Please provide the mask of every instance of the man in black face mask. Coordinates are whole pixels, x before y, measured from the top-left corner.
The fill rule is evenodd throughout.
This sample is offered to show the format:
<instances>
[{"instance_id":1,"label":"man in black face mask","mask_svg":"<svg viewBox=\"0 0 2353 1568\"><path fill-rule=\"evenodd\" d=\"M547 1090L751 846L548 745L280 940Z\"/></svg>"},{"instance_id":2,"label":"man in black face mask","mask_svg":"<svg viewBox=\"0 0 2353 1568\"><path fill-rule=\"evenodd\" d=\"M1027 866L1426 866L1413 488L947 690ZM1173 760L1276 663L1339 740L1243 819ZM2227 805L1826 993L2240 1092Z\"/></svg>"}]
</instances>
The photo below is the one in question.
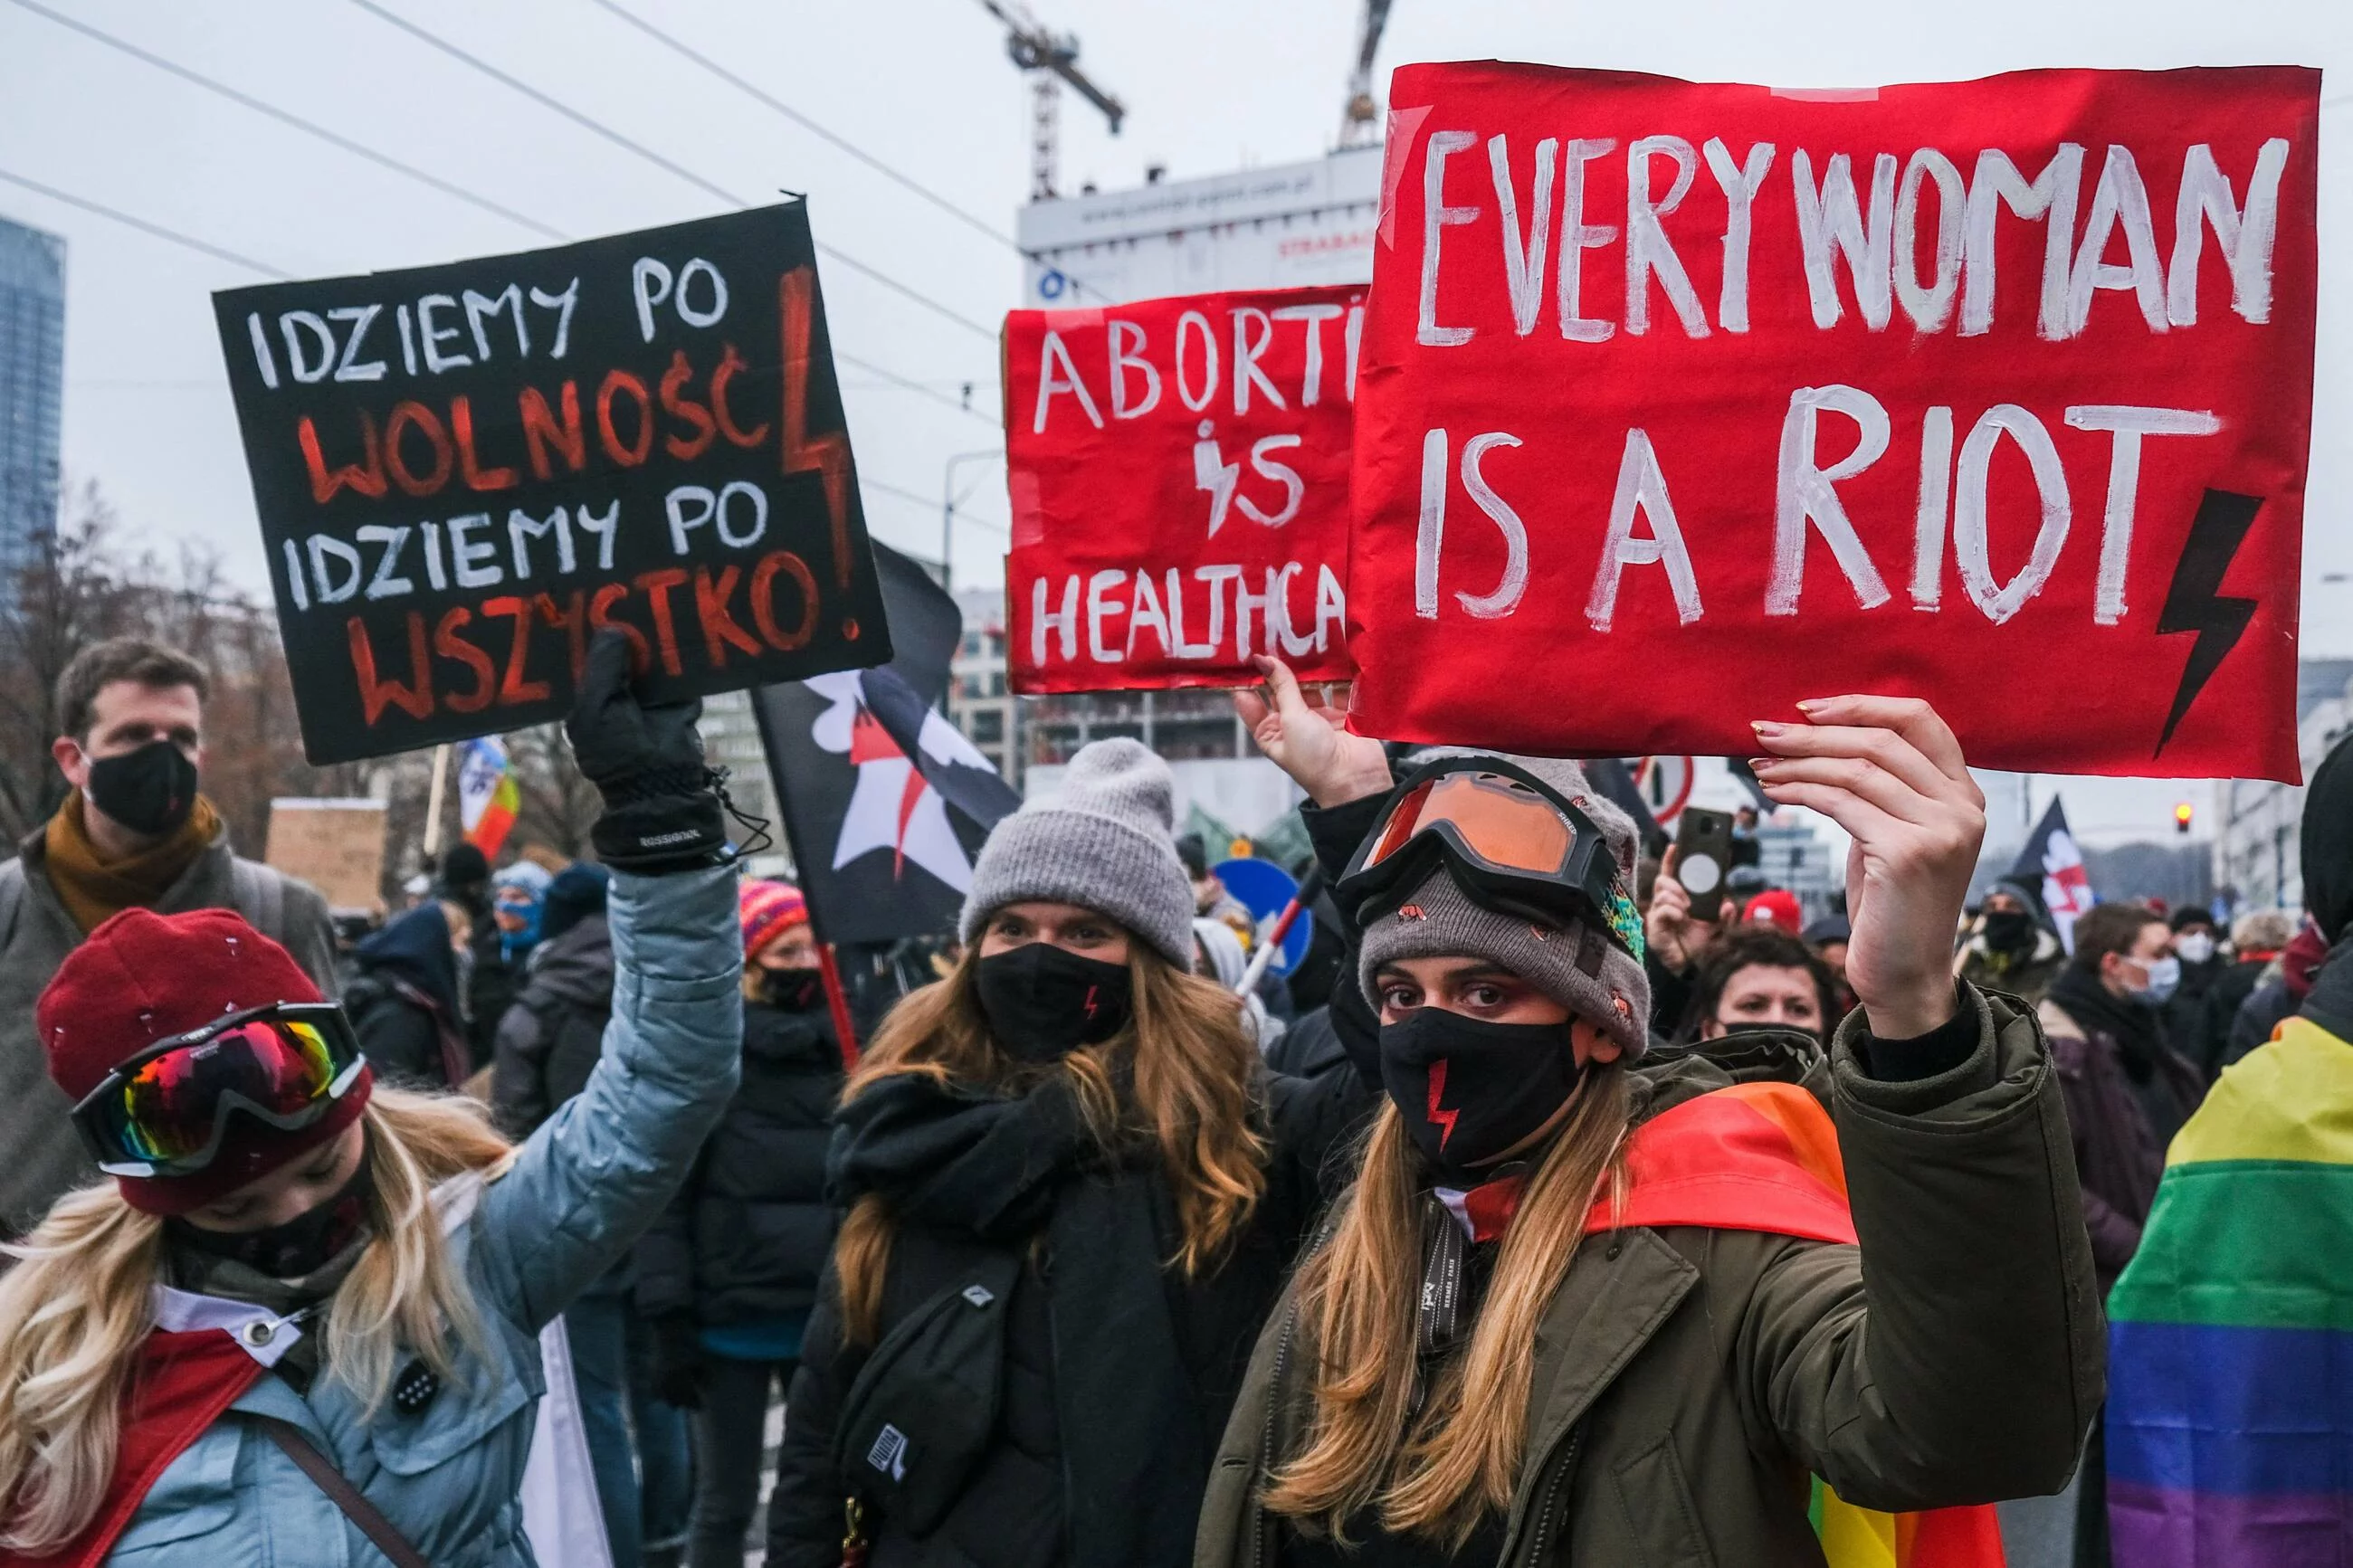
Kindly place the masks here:
<instances>
[{"instance_id":1,"label":"man in black face mask","mask_svg":"<svg viewBox=\"0 0 2353 1568\"><path fill-rule=\"evenodd\" d=\"M2042 923L2035 893L2014 881L1997 882L1986 897L1977 923L1962 951L1959 977L1978 987L2003 991L2032 1004L2040 1003L2068 960L2058 937Z\"/></svg>"},{"instance_id":2,"label":"man in black face mask","mask_svg":"<svg viewBox=\"0 0 2353 1568\"><path fill-rule=\"evenodd\" d=\"M34 1001L69 952L104 919L132 907L167 914L208 908L231 909L285 947L327 996L335 994L334 941L328 906L316 889L235 855L220 817L198 789L208 676L186 656L146 641L120 637L87 647L68 665L55 695L61 730L51 753L69 790L50 819L20 843L18 858L0 867L0 1237L15 1237L64 1191L93 1173L70 1129L60 1092L48 1081L33 1028Z\"/></svg>"}]
</instances>

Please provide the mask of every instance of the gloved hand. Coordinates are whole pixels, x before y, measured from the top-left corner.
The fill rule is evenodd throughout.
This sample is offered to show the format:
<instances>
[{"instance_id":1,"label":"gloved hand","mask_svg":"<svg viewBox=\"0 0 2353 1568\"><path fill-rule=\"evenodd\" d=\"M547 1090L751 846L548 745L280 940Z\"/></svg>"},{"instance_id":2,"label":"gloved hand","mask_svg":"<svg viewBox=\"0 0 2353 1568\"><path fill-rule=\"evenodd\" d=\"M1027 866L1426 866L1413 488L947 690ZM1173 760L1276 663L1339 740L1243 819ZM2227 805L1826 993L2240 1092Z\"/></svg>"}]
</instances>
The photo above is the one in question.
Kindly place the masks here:
<instances>
[{"instance_id":1,"label":"gloved hand","mask_svg":"<svg viewBox=\"0 0 2353 1568\"><path fill-rule=\"evenodd\" d=\"M649 875L721 864L727 841L724 820L696 726L701 710L700 700L649 707L638 702L632 687L628 643L621 632L607 628L591 642L575 707L565 724L578 766L602 794L607 808L592 828L592 841L601 860L617 869Z\"/></svg>"},{"instance_id":2,"label":"gloved hand","mask_svg":"<svg viewBox=\"0 0 2353 1568\"><path fill-rule=\"evenodd\" d=\"M702 1388L707 1368L695 1321L691 1312L666 1312L651 1319L651 1375L654 1391L660 1401L679 1408L699 1411L702 1403Z\"/></svg>"}]
</instances>

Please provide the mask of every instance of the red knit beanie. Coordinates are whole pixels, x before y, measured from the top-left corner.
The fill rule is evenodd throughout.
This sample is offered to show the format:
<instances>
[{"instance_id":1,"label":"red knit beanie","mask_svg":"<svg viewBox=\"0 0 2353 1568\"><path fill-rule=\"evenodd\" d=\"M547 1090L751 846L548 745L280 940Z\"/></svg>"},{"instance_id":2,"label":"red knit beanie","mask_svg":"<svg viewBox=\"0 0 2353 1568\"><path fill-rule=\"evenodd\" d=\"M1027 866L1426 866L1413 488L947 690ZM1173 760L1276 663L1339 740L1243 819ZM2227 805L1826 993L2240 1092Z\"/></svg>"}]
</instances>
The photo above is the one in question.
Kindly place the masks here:
<instances>
[{"instance_id":1,"label":"red knit beanie","mask_svg":"<svg viewBox=\"0 0 2353 1568\"><path fill-rule=\"evenodd\" d=\"M810 922L806 899L799 889L781 882L754 879L744 882L739 890L739 912L746 963L752 962L796 926Z\"/></svg>"},{"instance_id":2,"label":"red knit beanie","mask_svg":"<svg viewBox=\"0 0 2353 1568\"><path fill-rule=\"evenodd\" d=\"M282 946L255 930L233 910L204 910L166 916L133 907L107 919L69 953L38 999L36 1020L51 1079L77 1104L117 1065L148 1045L192 1030L227 1014L275 1003L316 1003L322 999L315 984ZM290 1133L242 1114L231 1117L219 1153L206 1169L183 1176L115 1179L127 1203L148 1213L176 1215L215 1201L333 1139L358 1118L370 1094L371 1074L364 1068L358 1080L319 1122Z\"/></svg>"},{"instance_id":3,"label":"red knit beanie","mask_svg":"<svg viewBox=\"0 0 2353 1568\"><path fill-rule=\"evenodd\" d=\"M1799 934L1803 924L1802 911L1795 895L1786 889L1769 889L1750 899L1742 914L1745 921L1767 922L1794 936Z\"/></svg>"}]
</instances>

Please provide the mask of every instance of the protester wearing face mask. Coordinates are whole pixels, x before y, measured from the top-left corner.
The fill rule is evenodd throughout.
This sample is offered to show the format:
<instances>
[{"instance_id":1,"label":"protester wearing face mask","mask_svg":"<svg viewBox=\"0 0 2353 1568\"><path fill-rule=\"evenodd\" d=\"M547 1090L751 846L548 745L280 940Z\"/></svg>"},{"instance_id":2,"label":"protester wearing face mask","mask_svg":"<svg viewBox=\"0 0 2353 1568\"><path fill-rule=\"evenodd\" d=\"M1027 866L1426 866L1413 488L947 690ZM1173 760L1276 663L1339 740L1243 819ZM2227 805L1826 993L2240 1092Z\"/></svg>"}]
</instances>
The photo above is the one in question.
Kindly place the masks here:
<instances>
[{"instance_id":1,"label":"protester wearing face mask","mask_svg":"<svg viewBox=\"0 0 2353 1568\"><path fill-rule=\"evenodd\" d=\"M521 976L527 968L533 952L542 938L541 926L543 900L553 877L545 868L528 860L522 860L499 871L492 879L492 913L500 942L500 956L512 975Z\"/></svg>"},{"instance_id":2,"label":"protester wearing face mask","mask_svg":"<svg viewBox=\"0 0 2353 1568\"><path fill-rule=\"evenodd\" d=\"M1793 1030L1810 1036L1818 1046L1826 1042L1830 1020L1837 1017L1837 978L1803 942L1777 928L1750 926L1728 930L1700 952L1687 1037L1704 1043L1759 1030Z\"/></svg>"},{"instance_id":3,"label":"protester wearing face mask","mask_svg":"<svg viewBox=\"0 0 2353 1568\"><path fill-rule=\"evenodd\" d=\"M1335 889L1362 931L1359 975L1380 1006L1374 1041L1389 1098L1361 1147L1361 1169L1261 1336L1205 1501L1195 1568L1820 1563L1810 1500L1833 1531L1861 1530L1953 1563L2000 1561L1987 1510L1864 1522L1852 1508L1925 1510L2059 1487L2100 1393L2100 1326L2072 1168L2047 1133L2063 1117L2058 1089L2031 1015L1950 977L1950 937L1982 833L1982 802L1948 729L1920 702L1853 696L1807 705L1805 721L1758 725L1757 776L1771 799L1827 812L1855 837L1849 973L1862 997L1816 1080L1837 1121L1807 1085L1736 1073L1695 1052L1647 1065L1647 996L1630 824L1587 787L1577 763L1444 749L1409 759L1394 784L1377 743L1347 734L1270 659L1272 713L1258 704L1260 744L1303 786L1319 856L1354 847Z\"/></svg>"},{"instance_id":4,"label":"protester wearing face mask","mask_svg":"<svg viewBox=\"0 0 2353 1568\"><path fill-rule=\"evenodd\" d=\"M511 1568L588 1559L526 1533L521 1494L541 1395L562 1366L542 1359L542 1330L651 1222L734 1087L740 952L723 821L689 705L645 709L630 696L627 643L615 632L592 645L569 731L578 764L608 803L591 837L616 873L611 915L620 996L601 1063L577 1100L516 1148L494 1132L471 1100L406 1092L376 1080L348 1024L282 948L227 910L117 914L69 956L39 1000L37 1026L74 1134L111 1181L60 1197L0 1278L0 1559L79 1563L321 1564L397 1562ZM570 1522L560 1487L533 1529Z\"/></svg>"},{"instance_id":5,"label":"protester wearing face mask","mask_svg":"<svg viewBox=\"0 0 2353 1568\"><path fill-rule=\"evenodd\" d=\"M2163 1010L2169 1041L2183 1057L2197 1065L2207 1000L2219 978L2230 968L2231 959L2221 950L2216 924L2210 910L2191 903L2171 912L2168 921L2173 933L2172 951L2179 964L2179 979Z\"/></svg>"},{"instance_id":6,"label":"protester wearing face mask","mask_svg":"<svg viewBox=\"0 0 2353 1568\"><path fill-rule=\"evenodd\" d=\"M806 901L797 889L776 881L746 880L738 894L745 952L744 1036L741 1084L686 1181L638 1250L635 1303L653 1339L653 1384L664 1401L695 1412L696 1484L685 1561L690 1568L741 1568L759 1498L768 1409L791 1384L835 1228L824 1185L832 1110L843 1082L842 1054L822 984L818 950Z\"/></svg>"},{"instance_id":7,"label":"protester wearing face mask","mask_svg":"<svg viewBox=\"0 0 2353 1568\"><path fill-rule=\"evenodd\" d=\"M2074 953L2039 1010L2065 1090L2087 1221L2103 1292L2131 1258L2161 1171L2166 1146L2203 1098L2203 1079L2192 1066L2169 1047L2162 1012L2178 987L2180 968L2166 919L2138 903L2116 902L2096 906L2074 922Z\"/></svg>"},{"instance_id":8,"label":"protester wearing face mask","mask_svg":"<svg viewBox=\"0 0 2353 1568\"><path fill-rule=\"evenodd\" d=\"M848 1534L881 1563L987 1568L1176 1568L1187 1562L1211 1456L1260 1325L1322 1203L1325 1160L1372 1100L1373 1063L1308 1084L1265 1074L1232 994L1193 973L1195 890L1172 841L1169 768L1138 742L1120 738L1081 748L1053 796L1030 802L997 826L977 858L960 927L966 947L949 978L904 998L874 1035L846 1088L829 1158L828 1192L848 1211L800 1349L770 1512L770 1568L839 1568Z\"/></svg>"},{"instance_id":9,"label":"protester wearing face mask","mask_svg":"<svg viewBox=\"0 0 2353 1568\"><path fill-rule=\"evenodd\" d=\"M1966 939L1957 963L1959 978L1978 987L2004 991L2031 1004L2039 1003L2067 962L2067 953L2056 935L2042 922L2036 893L2016 882L1998 881L1985 898L1978 919Z\"/></svg>"},{"instance_id":10,"label":"protester wearing face mask","mask_svg":"<svg viewBox=\"0 0 2353 1568\"><path fill-rule=\"evenodd\" d=\"M334 935L327 903L311 886L236 855L222 819L200 791L208 678L201 665L173 650L135 637L92 644L69 661L53 693L61 730L50 752L70 790L47 822L18 844L15 858L0 864L0 1240L14 1236L40 1216L58 1195L95 1174L69 1125L33 1026L36 1000L66 958L104 919L132 907L168 914L207 908L230 909L285 947L323 994L336 991Z\"/></svg>"}]
</instances>

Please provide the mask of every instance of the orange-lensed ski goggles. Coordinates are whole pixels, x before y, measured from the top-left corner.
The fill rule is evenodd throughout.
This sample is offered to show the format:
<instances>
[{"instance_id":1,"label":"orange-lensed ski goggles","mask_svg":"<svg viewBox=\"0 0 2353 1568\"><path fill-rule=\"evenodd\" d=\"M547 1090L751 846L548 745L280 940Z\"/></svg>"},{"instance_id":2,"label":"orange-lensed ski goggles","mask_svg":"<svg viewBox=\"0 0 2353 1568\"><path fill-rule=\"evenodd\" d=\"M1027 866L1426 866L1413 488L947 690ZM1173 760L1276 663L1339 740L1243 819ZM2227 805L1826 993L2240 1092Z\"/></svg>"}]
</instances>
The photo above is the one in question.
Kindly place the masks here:
<instances>
[{"instance_id":1,"label":"orange-lensed ski goggles","mask_svg":"<svg viewBox=\"0 0 2353 1568\"><path fill-rule=\"evenodd\" d=\"M145 1177L190 1175L208 1166L224 1142L229 1113L239 1111L283 1131L296 1131L316 1122L359 1081L365 1064L354 1032L338 1005L285 1003L240 1011L143 1049L112 1069L73 1110L72 1120L84 1145L101 1171L112 1175Z\"/></svg>"},{"instance_id":2,"label":"orange-lensed ski goggles","mask_svg":"<svg viewBox=\"0 0 2353 1568\"><path fill-rule=\"evenodd\" d=\"M1595 925L1638 960L1645 954L1641 919L1601 828L1590 816L1525 769L1493 755L1441 757L1410 774L1388 797L1377 826L1353 857L1334 894L1345 908L1354 905L1360 924L1392 911L1441 864L1473 900L1485 907L1557 925L1578 921Z\"/></svg>"}]
</instances>

